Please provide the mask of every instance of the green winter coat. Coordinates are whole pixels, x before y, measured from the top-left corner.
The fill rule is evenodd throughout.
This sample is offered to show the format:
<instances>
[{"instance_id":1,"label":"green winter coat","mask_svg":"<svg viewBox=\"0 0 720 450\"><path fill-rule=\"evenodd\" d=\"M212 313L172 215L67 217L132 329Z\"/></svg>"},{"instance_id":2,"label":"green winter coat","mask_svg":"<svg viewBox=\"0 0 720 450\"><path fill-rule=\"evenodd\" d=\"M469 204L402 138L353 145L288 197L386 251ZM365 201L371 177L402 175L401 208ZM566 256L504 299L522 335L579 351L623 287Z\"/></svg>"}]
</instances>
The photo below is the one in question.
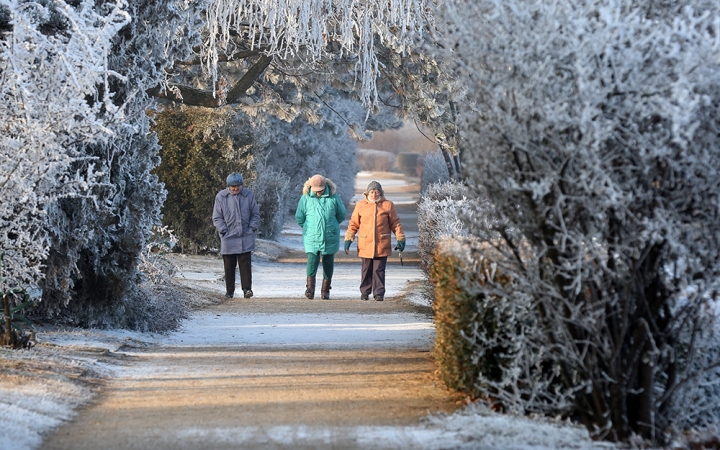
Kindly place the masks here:
<instances>
[{"instance_id":1,"label":"green winter coat","mask_svg":"<svg viewBox=\"0 0 720 450\"><path fill-rule=\"evenodd\" d=\"M330 179L326 179L326 185L324 193L319 197L312 191L308 182L304 184L301 197L299 201L295 216L298 224L302 227L304 248L306 253L335 254L340 248L340 223L345 220L346 210L340 198L336 193L336 185Z\"/></svg>"}]
</instances>

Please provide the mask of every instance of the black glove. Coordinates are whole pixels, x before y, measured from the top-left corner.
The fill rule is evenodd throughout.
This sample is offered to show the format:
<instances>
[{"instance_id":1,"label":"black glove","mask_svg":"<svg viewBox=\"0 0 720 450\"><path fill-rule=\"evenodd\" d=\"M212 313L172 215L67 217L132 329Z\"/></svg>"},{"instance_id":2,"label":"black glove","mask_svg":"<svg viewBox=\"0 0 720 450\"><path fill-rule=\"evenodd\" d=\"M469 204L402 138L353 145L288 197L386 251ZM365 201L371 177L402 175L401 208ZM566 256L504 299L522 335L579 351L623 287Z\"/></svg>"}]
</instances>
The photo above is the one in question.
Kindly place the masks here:
<instances>
[{"instance_id":1,"label":"black glove","mask_svg":"<svg viewBox=\"0 0 720 450\"><path fill-rule=\"evenodd\" d=\"M398 240L395 249L396 251L400 251L400 252L404 251L405 245L405 240Z\"/></svg>"},{"instance_id":2,"label":"black glove","mask_svg":"<svg viewBox=\"0 0 720 450\"><path fill-rule=\"evenodd\" d=\"M349 255L349 250L352 243L352 241L350 240L345 240L344 243L344 248L346 256L348 253Z\"/></svg>"}]
</instances>

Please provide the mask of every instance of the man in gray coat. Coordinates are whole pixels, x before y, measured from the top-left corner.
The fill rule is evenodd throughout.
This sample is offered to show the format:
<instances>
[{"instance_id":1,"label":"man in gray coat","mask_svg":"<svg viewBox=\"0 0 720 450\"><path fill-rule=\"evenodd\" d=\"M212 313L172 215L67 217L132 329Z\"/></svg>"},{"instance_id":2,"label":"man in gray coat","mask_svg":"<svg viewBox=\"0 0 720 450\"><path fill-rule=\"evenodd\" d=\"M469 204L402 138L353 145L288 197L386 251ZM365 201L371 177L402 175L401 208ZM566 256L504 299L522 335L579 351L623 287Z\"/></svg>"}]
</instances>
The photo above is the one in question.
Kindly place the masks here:
<instances>
[{"instance_id":1,"label":"man in gray coat","mask_svg":"<svg viewBox=\"0 0 720 450\"><path fill-rule=\"evenodd\" d=\"M260 220L259 208L252 190L243 187L243 177L240 173L234 172L227 177L227 188L219 192L215 198L212 219L221 239L221 247L220 252L223 257L226 285L226 297L230 298L234 297L235 283L235 267L239 266L241 285L245 298L253 297L252 286L251 252L255 250L255 237Z\"/></svg>"}]
</instances>

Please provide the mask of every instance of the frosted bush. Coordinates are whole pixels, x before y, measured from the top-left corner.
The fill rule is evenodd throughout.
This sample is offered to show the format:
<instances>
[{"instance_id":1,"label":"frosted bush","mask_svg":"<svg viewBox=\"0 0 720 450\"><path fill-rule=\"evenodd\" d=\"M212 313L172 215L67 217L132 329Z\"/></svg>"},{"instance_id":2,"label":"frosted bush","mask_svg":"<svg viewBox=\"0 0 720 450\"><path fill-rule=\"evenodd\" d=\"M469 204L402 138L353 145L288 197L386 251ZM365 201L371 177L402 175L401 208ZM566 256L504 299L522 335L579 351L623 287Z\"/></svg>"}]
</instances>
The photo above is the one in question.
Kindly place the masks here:
<instances>
[{"instance_id":1,"label":"frosted bush","mask_svg":"<svg viewBox=\"0 0 720 450\"><path fill-rule=\"evenodd\" d=\"M254 166L255 178L247 186L254 191L260 210L260 221L259 230L261 234L261 238L273 240L280 236L292 205L297 201L296 196L290 185L290 180L284 172L277 171L264 160L262 160Z\"/></svg>"},{"instance_id":2,"label":"frosted bush","mask_svg":"<svg viewBox=\"0 0 720 450\"><path fill-rule=\"evenodd\" d=\"M421 178L421 192L425 192L430 184L437 183L441 183L449 181L449 175L444 157L443 156L439 149L438 150L424 155L423 162L423 168Z\"/></svg>"},{"instance_id":3,"label":"frosted bush","mask_svg":"<svg viewBox=\"0 0 720 450\"><path fill-rule=\"evenodd\" d=\"M153 227L160 224L160 209L165 197L163 186L151 171L159 164L159 148L156 136L151 132L148 108L155 105L146 93L165 78L165 69L173 60L186 58L194 45L199 44L199 24L195 3L184 4L161 0L150 3L139 0L132 0L123 3L132 18L111 42L107 52L106 68L125 82L112 81L105 87L98 87L98 93L108 93L109 104L102 106L105 120L116 119L106 125L113 138L94 142L72 142L71 148L80 156L71 166L73 173L86 173L92 168L98 172L96 183L89 186L92 196L63 198L52 205L47 217L46 227L50 232L50 247L44 279L40 281L43 300L36 305L36 313L41 316L84 326L137 326L143 329L153 329L152 312L162 313L161 309L143 309L143 304L155 305L151 290L143 290L137 268ZM37 75L52 80L54 73L43 66ZM131 310L146 319L138 320L127 315ZM104 12L112 3L103 3L96 7ZM36 98L44 98L42 93L35 93ZM119 112L113 116L111 107ZM56 98L51 101L61 104Z\"/></svg>"},{"instance_id":4,"label":"frosted bush","mask_svg":"<svg viewBox=\"0 0 720 450\"><path fill-rule=\"evenodd\" d=\"M711 350L717 332L708 306L717 299L720 276L720 19L718 2L698 0L629 3L615 0L560 1L551 3L520 0L447 1L443 14L457 76L466 86L475 111L461 116L460 129L468 146L464 155L469 197L491 198L495 220L484 220L485 205L464 209L471 212L463 221L468 233L483 240L474 250L480 262L491 246L497 269L513 281L506 285L473 281L473 269L467 272L466 288L472 295L509 298L508 311L528 311L502 344L511 350L500 380L478 379L485 393L513 411L565 415L583 422L594 437L625 441L636 434L655 442L667 442L668 432L718 420L717 411L695 400L705 387L706 370L717 367L718 355ZM488 345L480 332L471 337L480 350Z\"/></svg>"},{"instance_id":5,"label":"frosted bush","mask_svg":"<svg viewBox=\"0 0 720 450\"><path fill-rule=\"evenodd\" d=\"M470 202L467 196L468 192L467 188L458 182L444 182L430 185L425 191L418 205L418 246L421 262L421 267L429 280L430 274L430 267L433 262L433 256L437 243L443 239L466 236L467 228L460 218L460 213L469 206Z\"/></svg>"},{"instance_id":6,"label":"frosted bush","mask_svg":"<svg viewBox=\"0 0 720 450\"><path fill-rule=\"evenodd\" d=\"M82 171L73 170L72 164L85 157L73 147L80 142L104 141L111 138L113 133L108 127L110 122L123 119L122 105L114 105L108 92L110 83L124 84L125 78L108 67L108 53L115 35L130 19L122 2L108 2L102 10L95 10L93 2L83 1L70 5L61 0L45 4L29 2L2 0L0 5L0 119L3 128L0 138L0 249L4 264L0 280L0 291L36 287L43 274L43 268L49 252L49 236L46 224L48 211L58 199L72 197L92 197L91 188L98 185L101 169L91 159Z\"/></svg>"}]
</instances>

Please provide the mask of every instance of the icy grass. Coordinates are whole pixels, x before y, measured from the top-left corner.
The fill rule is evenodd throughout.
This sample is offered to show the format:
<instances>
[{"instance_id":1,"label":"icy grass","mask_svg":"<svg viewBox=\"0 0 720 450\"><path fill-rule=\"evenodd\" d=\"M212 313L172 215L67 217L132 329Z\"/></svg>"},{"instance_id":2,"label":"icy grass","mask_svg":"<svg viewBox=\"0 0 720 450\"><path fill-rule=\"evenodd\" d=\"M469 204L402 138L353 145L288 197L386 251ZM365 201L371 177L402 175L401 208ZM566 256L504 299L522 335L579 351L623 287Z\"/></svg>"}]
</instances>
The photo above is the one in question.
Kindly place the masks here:
<instances>
[{"instance_id":1,"label":"icy grass","mask_svg":"<svg viewBox=\"0 0 720 450\"><path fill-rule=\"evenodd\" d=\"M3 375L0 379L0 415L3 419L3 423L0 427L0 449L15 450L35 449L40 446L43 434L69 420L74 416L77 408L91 399L94 393L85 382L78 381L76 377L91 367L93 361L70 358L63 354L67 349L57 351L47 346L29 351L20 351L0 350L0 371Z\"/></svg>"}]
</instances>

